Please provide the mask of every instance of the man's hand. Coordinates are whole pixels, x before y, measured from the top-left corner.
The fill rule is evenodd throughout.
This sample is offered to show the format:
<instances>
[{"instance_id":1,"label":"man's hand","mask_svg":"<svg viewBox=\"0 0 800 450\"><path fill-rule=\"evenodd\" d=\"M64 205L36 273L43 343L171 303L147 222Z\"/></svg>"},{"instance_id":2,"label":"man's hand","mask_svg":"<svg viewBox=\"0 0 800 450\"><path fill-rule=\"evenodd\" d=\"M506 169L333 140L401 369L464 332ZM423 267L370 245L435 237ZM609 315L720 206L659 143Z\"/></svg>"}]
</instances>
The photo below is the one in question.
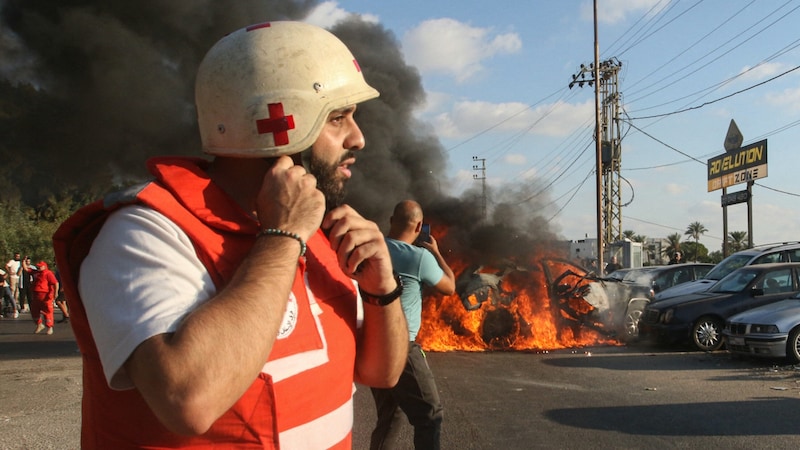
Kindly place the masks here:
<instances>
[{"instance_id":1,"label":"man's hand","mask_svg":"<svg viewBox=\"0 0 800 450\"><path fill-rule=\"evenodd\" d=\"M301 166L295 165L290 157L286 156L278 157L271 169L266 173L256 201L256 212L262 228L275 228L298 234L305 242L316 232L319 227L325 210L325 202L324 195L316 187L316 178Z\"/></svg>"},{"instance_id":2,"label":"man's hand","mask_svg":"<svg viewBox=\"0 0 800 450\"><path fill-rule=\"evenodd\" d=\"M440 252L436 239L431 234L429 242L424 242L420 245L430 251L437 261L437 262L444 272L442 279L433 287L441 293L447 295L452 295L455 291L455 276L452 270L449 266Z\"/></svg>"},{"instance_id":3,"label":"man's hand","mask_svg":"<svg viewBox=\"0 0 800 450\"><path fill-rule=\"evenodd\" d=\"M430 251L435 255L440 253L438 247L438 243L435 238L431 234L429 237L429 241L422 242L421 241L420 246Z\"/></svg>"},{"instance_id":4,"label":"man's hand","mask_svg":"<svg viewBox=\"0 0 800 450\"><path fill-rule=\"evenodd\" d=\"M391 259L383 235L375 223L364 218L349 206L343 205L329 212L323 219L322 228L329 231L328 235L330 240L332 249L337 253L339 264L344 273L355 279L364 290L372 294L381 295L391 292L397 287L393 276Z\"/></svg>"}]
</instances>

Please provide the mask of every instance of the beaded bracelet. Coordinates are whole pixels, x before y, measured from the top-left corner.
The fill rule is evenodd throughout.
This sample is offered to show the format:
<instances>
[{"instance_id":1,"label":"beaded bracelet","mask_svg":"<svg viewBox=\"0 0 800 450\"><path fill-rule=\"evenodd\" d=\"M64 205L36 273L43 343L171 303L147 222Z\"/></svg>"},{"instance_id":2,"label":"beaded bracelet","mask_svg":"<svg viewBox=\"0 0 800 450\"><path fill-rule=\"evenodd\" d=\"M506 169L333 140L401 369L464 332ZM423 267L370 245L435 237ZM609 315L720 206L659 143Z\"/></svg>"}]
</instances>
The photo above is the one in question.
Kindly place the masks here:
<instances>
[{"instance_id":1,"label":"beaded bracelet","mask_svg":"<svg viewBox=\"0 0 800 450\"><path fill-rule=\"evenodd\" d=\"M301 248L299 256L304 256L307 248L306 244L303 240L298 234L289 232L281 229L268 228L260 231L257 236L271 235L274 236L283 236L292 238L298 241Z\"/></svg>"}]
</instances>

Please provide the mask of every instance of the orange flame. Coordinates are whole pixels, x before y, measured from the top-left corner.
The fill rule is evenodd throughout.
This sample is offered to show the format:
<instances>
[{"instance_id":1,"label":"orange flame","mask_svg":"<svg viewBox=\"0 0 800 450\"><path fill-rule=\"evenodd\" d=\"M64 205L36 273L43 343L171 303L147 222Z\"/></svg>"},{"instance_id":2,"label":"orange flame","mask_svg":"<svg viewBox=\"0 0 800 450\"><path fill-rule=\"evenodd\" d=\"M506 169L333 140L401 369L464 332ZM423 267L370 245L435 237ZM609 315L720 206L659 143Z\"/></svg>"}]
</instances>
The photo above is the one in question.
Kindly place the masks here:
<instances>
[{"instance_id":1,"label":"orange flame","mask_svg":"<svg viewBox=\"0 0 800 450\"><path fill-rule=\"evenodd\" d=\"M504 292L511 293L506 301L485 300L479 309L468 310L457 293L449 296L431 295L424 298L421 327L416 340L426 351L460 351L517 350L522 351L573 348L609 344L618 345L617 341L598 331L602 325L595 328L582 326L574 317L570 317L556 304L551 304L545 276L541 271L513 272L503 278L500 287ZM571 298L567 300L572 311L582 315L590 313L594 307L580 298ZM480 301L472 294L468 299L470 305L477 305ZM463 264L455 263L450 266L458 266Z\"/></svg>"}]
</instances>

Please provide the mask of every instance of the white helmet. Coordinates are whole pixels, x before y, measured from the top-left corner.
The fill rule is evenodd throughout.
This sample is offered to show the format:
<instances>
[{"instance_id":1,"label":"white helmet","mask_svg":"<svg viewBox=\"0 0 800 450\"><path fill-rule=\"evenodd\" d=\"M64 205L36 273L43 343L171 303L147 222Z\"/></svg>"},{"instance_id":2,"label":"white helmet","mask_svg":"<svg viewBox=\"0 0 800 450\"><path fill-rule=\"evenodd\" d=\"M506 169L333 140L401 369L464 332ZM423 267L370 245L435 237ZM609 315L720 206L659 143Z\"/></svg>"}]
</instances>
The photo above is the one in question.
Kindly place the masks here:
<instances>
[{"instance_id":1,"label":"white helmet","mask_svg":"<svg viewBox=\"0 0 800 450\"><path fill-rule=\"evenodd\" d=\"M366 83L354 56L340 40L324 29L302 22L269 22L237 30L218 41L207 53L198 70L195 96L201 140L204 152L215 155L260 158L294 154L309 148L317 138L329 114L334 110L377 97L380 93Z\"/></svg>"}]
</instances>

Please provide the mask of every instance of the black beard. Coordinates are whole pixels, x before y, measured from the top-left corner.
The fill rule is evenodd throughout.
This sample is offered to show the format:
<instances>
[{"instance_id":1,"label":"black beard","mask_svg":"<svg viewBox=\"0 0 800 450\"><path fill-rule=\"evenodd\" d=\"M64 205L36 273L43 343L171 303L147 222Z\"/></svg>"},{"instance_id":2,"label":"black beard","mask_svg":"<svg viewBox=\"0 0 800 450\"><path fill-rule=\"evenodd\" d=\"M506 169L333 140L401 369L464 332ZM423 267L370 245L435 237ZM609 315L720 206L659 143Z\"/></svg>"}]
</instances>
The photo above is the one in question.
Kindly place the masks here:
<instances>
[{"instance_id":1,"label":"black beard","mask_svg":"<svg viewBox=\"0 0 800 450\"><path fill-rule=\"evenodd\" d=\"M309 172L315 176L317 180L317 187L324 195L326 202L326 211L329 211L343 204L346 195L345 180L338 177L338 166L345 160L354 156L351 152L347 152L338 162L329 165L312 154L309 163Z\"/></svg>"}]
</instances>

